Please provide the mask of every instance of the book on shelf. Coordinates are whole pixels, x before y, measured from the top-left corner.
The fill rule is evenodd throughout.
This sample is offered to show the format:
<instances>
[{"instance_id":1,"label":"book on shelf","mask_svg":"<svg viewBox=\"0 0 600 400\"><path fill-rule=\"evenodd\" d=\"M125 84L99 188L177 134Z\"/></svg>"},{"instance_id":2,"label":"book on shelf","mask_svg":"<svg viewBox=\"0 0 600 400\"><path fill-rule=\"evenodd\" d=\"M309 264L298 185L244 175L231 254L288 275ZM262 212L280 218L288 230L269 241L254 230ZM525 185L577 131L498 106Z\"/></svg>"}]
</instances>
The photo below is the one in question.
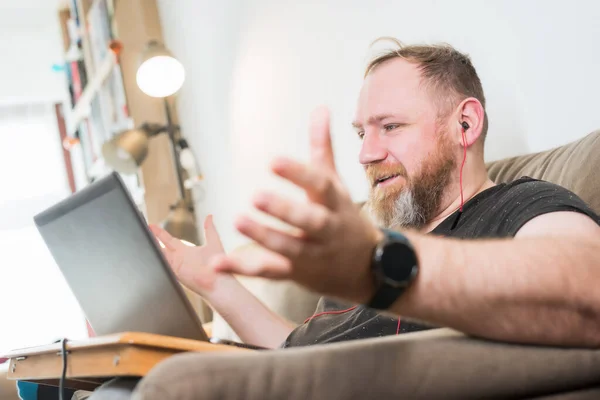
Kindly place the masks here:
<instances>
[{"instance_id":1,"label":"book on shelf","mask_svg":"<svg viewBox=\"0 0 600 400\"><path fill-rule=\"evenodd\" d=\"M99 89L97 95L99 99L99 115L103 120L103 138L107 140L120 131L131 127L130 117L126 103L125 90L120 66L117 62L112 68L108 76ZM87 15L88 41L92 58L94 71L99 71L107 57L113 57L110 48L111 42L116 39L113 29L113 16L114 6L110 0L95 0L91 6Z\"/></svg>"}]
</instances>

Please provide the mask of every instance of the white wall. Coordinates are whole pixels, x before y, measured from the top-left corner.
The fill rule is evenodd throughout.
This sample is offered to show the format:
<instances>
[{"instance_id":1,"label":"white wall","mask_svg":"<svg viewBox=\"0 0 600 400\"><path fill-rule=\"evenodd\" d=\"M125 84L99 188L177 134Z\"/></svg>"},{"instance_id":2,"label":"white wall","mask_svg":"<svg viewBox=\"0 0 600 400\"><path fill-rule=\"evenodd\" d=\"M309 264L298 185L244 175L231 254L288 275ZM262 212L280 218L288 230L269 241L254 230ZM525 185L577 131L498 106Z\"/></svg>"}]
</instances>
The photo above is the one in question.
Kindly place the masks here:
<instances>
[{"instance_id":1,"label":"white wall","mask_svg":"<svg viewBox=\"0 0 600 400\"><path fill-rule=\"evenodd\" d=\"M64 72L54 72L51 65L63 63L62 46L57 7L59 0L0 0L0 251L0 276L2 299L0 303L0 317L19 329L0 329L0 354L12 349L48 343L65 336L74 339L87 336L85 320L80 308L33 223L32 216L70 194L67 180L53 103L63 101L68 95Z\"/></svg>"},{"instance_id":2,"label":"white wall","mask_svg":"<svg viewBox=\"0 0 600 400\"><path fill-rule=\"evenodd\" d=\"M288 154L304 159L307 155L307 122L310 109L323 102L332 108L334 142L338 167L356 200L365 199L366 187L357 158L359 143L350 127L363 70L369 56L368 47L372 40L383 35L395 36L408 43L445 41L470 54L481 77L487 97L490 128L487 145L488 160L554 147L581 137L600 126L597 97L600 92L600 3L589 1L508 0L480 1L391 0L386 1L342 0L333 1L251 0L208 1L204 0L159 0L166 43L186 66L188 79L179 97L179 112L184 134L189 138L206 176L204 199L198 206L201 215L212 212L229 248L244 241L231 230L234 215L248 208L250 197L258 187L283 187L266 173L266 163L275 154Z\"/></svg>"},{"instance_id":3,"label":"white wall","mask_svg":"<svg viewBox=\"0 0 600 400\"><path fill-rule=\"evenodd\" d=\"M0 0L0 54L2 55L0 63L0 105L5 105L39 103L52 103L62 101L68 95L64 72L55 72L51 69L53 64L63 64L61 33L58 19L57 0L39 0L15 1Z\"/></svg>"},{"instance_id":4,"label":"white wall","mask_svg":"<svg viewBox=\"0 0 600 400\"><path fill-rule=\"evenodd\" d=\"M0 198L0 253L2 257L0 264L0 277L1 287L0 318L18 329L0 329L0 354L11 349L49 343L61 337L82 338L86 336L85 318L78 304L34 224L33 216L64 198L70 194L62 154L62 149L56 123L54 108L51 104L27 106L0 106L0 179L1 183Z\"/></svg>"}]
</instances>

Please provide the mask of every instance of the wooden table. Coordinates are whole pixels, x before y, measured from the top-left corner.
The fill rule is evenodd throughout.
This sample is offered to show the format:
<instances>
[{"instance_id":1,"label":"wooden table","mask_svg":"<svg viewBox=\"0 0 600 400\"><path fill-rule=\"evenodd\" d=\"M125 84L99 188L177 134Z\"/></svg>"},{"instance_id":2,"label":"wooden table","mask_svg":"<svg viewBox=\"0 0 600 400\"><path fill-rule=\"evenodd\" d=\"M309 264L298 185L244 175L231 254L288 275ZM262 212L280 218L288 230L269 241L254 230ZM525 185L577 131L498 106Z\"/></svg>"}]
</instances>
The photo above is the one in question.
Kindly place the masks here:
<instances>
[{"instance_id":1,"label":"wooden table","mask_svg":"<svg viewBox=\"0 0 600 400\"><path fill-rule=\"evenodd\" d=\"M193 340L142 333L125 332L118 334L77 341L67 341L67 379L64 386L75 389L92 390L106 381L116 377L143 377L159 362L173 355L184 352L251 351L243 348ZM2 356L10 359L7 379L28 381L57 386L62 373L61 342L49 345L16 350Z\"/></svg>"}]
</instances>

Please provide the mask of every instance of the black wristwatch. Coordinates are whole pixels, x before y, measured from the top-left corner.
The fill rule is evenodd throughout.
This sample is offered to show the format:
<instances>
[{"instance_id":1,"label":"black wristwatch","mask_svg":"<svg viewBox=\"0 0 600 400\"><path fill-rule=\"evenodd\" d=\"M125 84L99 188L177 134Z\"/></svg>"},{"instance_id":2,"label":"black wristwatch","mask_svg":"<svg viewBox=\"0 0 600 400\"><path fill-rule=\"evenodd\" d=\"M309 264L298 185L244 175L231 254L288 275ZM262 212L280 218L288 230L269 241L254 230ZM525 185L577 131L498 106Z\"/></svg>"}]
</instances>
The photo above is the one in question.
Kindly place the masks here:
<instances>
[{"instance_id":1,"label":"black wristwatch","mask_svg":"<svg viewBox=\"0 0 600 400\"><path fill-rule=\"evenodd\" d=\"M416 277L419 269L417 256L413 247L405 236L398 232L387 230L382 230L384 234L384 238L376 247L373 253L372 260L372 271L374 275L376 284L376 292L370 301L366 306L376 309L384 310L389 308L402 294L410 285Z\"/></svg>"}]
</instances>

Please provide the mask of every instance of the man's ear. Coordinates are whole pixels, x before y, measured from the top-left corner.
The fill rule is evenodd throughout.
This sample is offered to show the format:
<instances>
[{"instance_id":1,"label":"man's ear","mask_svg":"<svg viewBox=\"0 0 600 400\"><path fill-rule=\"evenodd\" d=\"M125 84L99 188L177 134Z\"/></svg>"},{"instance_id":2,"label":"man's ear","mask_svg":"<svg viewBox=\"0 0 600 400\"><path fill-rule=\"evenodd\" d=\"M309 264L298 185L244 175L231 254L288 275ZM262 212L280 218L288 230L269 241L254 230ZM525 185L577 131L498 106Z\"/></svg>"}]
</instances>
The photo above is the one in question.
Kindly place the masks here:
<instances>
[{"instance_id":1,"label":"man's ear","mask_svg":"<svg viewBox=\"0 0 600 400\"><path fill-rule=\"evenodd\" d=\"M470 147L479 140L484 128L485 114L483 106L477 98L470 97L463 100L458 106L455 114L456 116L456 121L452 121L452 125L456 127L455 140L462 146L464 146L462 132L464 129L465 136L466 146ZM466 130L463 126L464 122L469 126Z\"/></svg>"}]
</instances>

